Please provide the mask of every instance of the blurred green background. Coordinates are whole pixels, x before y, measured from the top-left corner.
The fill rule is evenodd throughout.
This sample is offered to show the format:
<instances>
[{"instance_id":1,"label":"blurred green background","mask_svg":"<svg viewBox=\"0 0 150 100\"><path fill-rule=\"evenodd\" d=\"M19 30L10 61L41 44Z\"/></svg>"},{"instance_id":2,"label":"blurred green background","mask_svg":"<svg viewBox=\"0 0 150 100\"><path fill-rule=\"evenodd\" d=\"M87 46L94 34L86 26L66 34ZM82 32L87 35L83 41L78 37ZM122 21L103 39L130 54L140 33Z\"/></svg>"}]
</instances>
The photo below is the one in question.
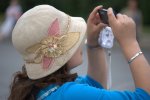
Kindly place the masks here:
<instances>
[{"instance_id":1,"label":"blurred green background","mask_svg":"<svg viewBox=\"0 0 150 100\"><path fill-rule=\"evenodd\" d=\"M111 7L113 7L116 12L119 12L122 8L126 7L127 3L126 4L127 0L20 0L20 3L22 7L24 12L29 9L37 5L44 4L48 4L53 6L60 10L61 10L69 14L69 15L76 16L81 16L85 18L86 19L93 8L98 5L102 5L106 8ZM150 0L138 0L139 2L139 7L143 15L143 25L144 25L143 29L144 33L150 33ZM10 0L0 0L0 19L1 21L4 17L4 13L9 4Z\"/></svg>"}]
</instances>

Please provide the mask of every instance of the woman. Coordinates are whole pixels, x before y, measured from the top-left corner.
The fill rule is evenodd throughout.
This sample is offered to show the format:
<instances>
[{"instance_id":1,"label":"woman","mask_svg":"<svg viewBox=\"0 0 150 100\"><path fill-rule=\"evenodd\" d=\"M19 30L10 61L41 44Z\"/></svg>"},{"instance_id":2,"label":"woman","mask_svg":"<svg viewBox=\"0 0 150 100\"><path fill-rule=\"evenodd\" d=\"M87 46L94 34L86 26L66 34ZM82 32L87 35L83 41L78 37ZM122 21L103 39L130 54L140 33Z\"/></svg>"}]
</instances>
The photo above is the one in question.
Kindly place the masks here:
<instances>
[{"instance_id":1,"label":"woman","mask_svg":"<svg viewBox=\"0 0 150 100\"><path fill-rule=\"evenodd\" d=\"M18 20L22 13L22 9L18 1L19 0L11 0L10 5L7 9L6 12L6 18L1 27L0 32L0 40L4 40L2 39L9 37L7 36L11 36L10 35L17 20Z\"/></svg>"},{"instance_id":2,"label":"woman","mask_svg":"<svg viewBox=\"0 0 150 100\"><path fill-rule=\"evenodd\" d=\"M71 17L64 13L58 10L53 7L46 5L42 5L31 9L24 14L19 20L14 28L12 37L13 43L16 48L22 55L24 59L25 63L22 72L17 73L13 82L10 95L9 100L70 100L126 100L130 99L133 100L146 100L150 99L150 79L149 81L150 74L150 70L149 65L142 53L138 44L135 37L135 25L132 19L124 15L118 14L116 18L113 14L111 7L108 10L109 23L114 33L114 35L118 41L123 51L126 58L129 62L136 86L136 90L134 92L128 91L121 92L119 91L112 91L106 90L107 78L107 74L108 68L105 60L105 56L104 49L98 46L97 40L98 40L99 33L106 25L102 23L98 15L97 11L103 8L100 6L96 7L89 16L87 23L87 42L88 64L88 71L86 77L79 77L75 74L71 74L69 71L76 66L80 65L82 62L81 43L85 35L86 30L86 26L85 22L82 18L76 17Z\"/></svg>"}]
</instances>

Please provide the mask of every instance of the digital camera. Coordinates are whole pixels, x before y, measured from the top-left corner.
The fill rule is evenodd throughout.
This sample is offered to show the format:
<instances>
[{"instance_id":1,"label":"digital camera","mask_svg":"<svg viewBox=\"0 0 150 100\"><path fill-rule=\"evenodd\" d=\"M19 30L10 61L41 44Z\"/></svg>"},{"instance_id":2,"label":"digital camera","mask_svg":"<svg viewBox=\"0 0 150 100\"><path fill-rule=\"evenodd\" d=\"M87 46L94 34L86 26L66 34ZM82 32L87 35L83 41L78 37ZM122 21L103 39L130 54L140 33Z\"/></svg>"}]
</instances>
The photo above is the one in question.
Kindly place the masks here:
<instances>
[{"instance_id":1,"label":"digital camera","mask_svg":"<svg viewBox=\"0 0 150 100\"><path fill-rule=\"evenodd\" d=\"M105 9L102 9L98 10L99 15L103 23L108 25L108 26L103 29L100 33L98 40L98 42L101 47L109 49L113 47L114 37L113 33L111 29L111 27L109 27L108 17L107 12L107 10ZM116 12L115 14L113 10L113 12L116 17Z\"/></svg>"},{"instance_id":2,"label":"digital camera","mask_svg":"<svg viewBox=\"0 0 150 100\"><path fill-rule=\"evenodd\" d=\"M107 9L101 9L99 10L98 11L99 15L103 23L109 25L107 12ZM116 14L113 10L113 12L116 17Z\"/></svg>"}]
</instances>

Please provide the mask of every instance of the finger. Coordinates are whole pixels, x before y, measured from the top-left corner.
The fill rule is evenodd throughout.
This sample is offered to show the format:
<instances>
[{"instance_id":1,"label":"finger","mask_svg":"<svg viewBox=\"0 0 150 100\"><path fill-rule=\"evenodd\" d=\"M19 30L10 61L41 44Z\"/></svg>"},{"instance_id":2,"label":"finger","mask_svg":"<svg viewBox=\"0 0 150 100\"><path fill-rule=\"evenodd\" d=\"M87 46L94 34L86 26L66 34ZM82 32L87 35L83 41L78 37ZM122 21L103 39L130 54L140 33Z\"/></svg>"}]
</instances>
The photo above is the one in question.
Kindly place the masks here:
<instances>
[{"instance_id":1,"label":"finger","mask_svg":"<svg viewBox=\"0 0 150 100\"><path fill-rule=\"evenodd\" d=\"M96 22L99 23L101 22L99 14L97 12L95 19Z\"/></svg>"},{"instance_id":2,"label":"finger","mask_svg":"<svg viewBox=\"0 0 150 100\"><path fill-rule=\"evenodd\" d=\"M97 26L98 29L101 30L105 27L107 26L107 25L103 23L99 23Z\"/></svg>"},{"instance_id":3,"label":"finger","mask_svg":"<svg viewBox=\"0 0 150 100\"><path fill-rule=\"evenodd\" d=\"M112 8L109 8L108 11L107 16L108 14L108 19L110 26L114 24L114 22L115 24L117 20L113 12Z\"/></svg>"},{"instance_id":4,"label":"finger","mask_svg":"<svg viewBox=\"0 0 150 100\"><path fill-rule=\"evenodd\" d=\"M124 15L125 18L130 18L126 15Z\"/></svg>"},{"instance_id":5,"label":"finger","mask_svg":"<svg viewBox=\"0 0 150 100\"><path fill-rule=\"evenodd\" d=\"M100 13L97 13L96 18L99 22L100 24L102 22L101 18L99 14Z\"/></svg>"},{"instance_id":6,"label":"finger","mask_svg":"<svg viewBox=\"0 0 150 100\"><path fill-rule=\"evenodd\" d=\"M99 9L102 9L102 6L98 6L96 7L95 7L93 11L91 13L89 17L89 21L90 20L94 19Z\"/></svg>"},{"instance_id":7,"label":"finger","mask_svg":"<svg viewBox=\"0 0 150 100\"><path fill-rule=\"evenodd\" d=\"M123 15L119 13L118 15L117 13L117 19L120 20L124 19L124 16Z\"/></svg>"},{"instance_id":8,"label":"finger","mask_svg":"<svg viewBox=\"0 0 150 100\"><path fill-rule=\"evenodd\" d=\"M133 19L132 18L126 15L124 15L126 20L134 22L132 21Z\"/></svg>"},{"instance_id":9,"label":"finger","mask_svg":"<svg viewBox=\"0 0 150 100\"><path fill-rule=\"evenodd\" d=\"M134 22L133 18L129 17L129 20L133 23L135 24L135 20Z\"/></svg>"},{"instance_id":10,"label":"finger","mask_svg":"<svg viewBox=\"0 0 150 100\"><path fill-rule=\"evenodd\" d=\"M126 19L128 18L124 15L122 15L124 19Z\"/></svg>"},{"instance_id":11,"label":"finger","mask_svg":"<svg viewBox=\"0 0 150 100\"><path fill-rule=\"evenodd\" d=\"M100 17L98 13L96 15L96 19L98 19L99 21Z\"/></svg>"},{"instance_id":12,"label":"finger","mask_svg":"<svg viewBox=\"0 0 150 100\"><path fill-rule=\"evenodd\" d=\"M128 16L124 14L123 16L125 20L128 20L130 18Z\"/></svg>"},{"instance_id":13,"label":"finger","mask_svg":"<svg viewBox=\"0 0 150 100\"><path fill-rule=\"evenodd\" d=\"M132 24L136 25L134 20L130 17L127 18L129 22L134 23Z\"/></svg>"}]
</instances>

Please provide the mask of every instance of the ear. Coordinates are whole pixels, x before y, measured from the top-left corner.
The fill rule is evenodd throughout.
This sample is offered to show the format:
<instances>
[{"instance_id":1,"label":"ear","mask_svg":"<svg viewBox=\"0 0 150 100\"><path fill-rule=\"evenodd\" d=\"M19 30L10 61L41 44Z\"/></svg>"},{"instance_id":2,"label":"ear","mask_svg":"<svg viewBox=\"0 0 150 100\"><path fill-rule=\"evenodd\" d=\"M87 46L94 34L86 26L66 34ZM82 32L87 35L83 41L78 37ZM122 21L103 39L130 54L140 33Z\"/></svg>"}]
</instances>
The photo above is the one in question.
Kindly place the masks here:
<instances>
[{"instance_id":1,"label":"ear","mask_svg":"<svg viewBox=\"0 0 150 100\"><path fill-rule=\"evenodd\" d=\"M48 35L50 36L51 35L55 36L60 34L60 29L58 19L57 17L52 23L49 28L48 31Z\"/></svg>"}]
</instances>

